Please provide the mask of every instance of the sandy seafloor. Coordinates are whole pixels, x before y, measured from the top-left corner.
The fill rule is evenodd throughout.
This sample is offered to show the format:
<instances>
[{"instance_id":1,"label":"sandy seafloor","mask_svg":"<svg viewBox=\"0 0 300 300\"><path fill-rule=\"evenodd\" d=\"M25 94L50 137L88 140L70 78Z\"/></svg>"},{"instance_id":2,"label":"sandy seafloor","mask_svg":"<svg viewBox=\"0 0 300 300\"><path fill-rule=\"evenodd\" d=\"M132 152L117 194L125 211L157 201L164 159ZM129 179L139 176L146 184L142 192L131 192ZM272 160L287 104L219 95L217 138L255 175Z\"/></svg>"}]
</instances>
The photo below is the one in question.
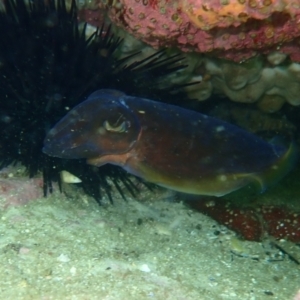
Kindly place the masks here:
<instances>
[{"instance_id":1,"label":"sandy seafloor","mask_svg":"<svg viewBox=\"0 0 300 300\"><path fill-rule=\"evenodd\" d=\"M300 287L300 267L277 249L272 248L268 243L244 242L237 239L234 233L202 214L191 210L183 204L171 201L166 192L151 193L146 190L139 201L129 197L127 203L116 196L114 205L105 205L101 207L79 191L71 193L67 196L56 192L49 197L29 202L25 205L10 207L1 210L0 236L0 299L113 299L165 299L211 299L215 300L222 299L277 299L284 300L293 299ZM6 200L0 196L2 203Z\"/></svg>"}]
</instances>

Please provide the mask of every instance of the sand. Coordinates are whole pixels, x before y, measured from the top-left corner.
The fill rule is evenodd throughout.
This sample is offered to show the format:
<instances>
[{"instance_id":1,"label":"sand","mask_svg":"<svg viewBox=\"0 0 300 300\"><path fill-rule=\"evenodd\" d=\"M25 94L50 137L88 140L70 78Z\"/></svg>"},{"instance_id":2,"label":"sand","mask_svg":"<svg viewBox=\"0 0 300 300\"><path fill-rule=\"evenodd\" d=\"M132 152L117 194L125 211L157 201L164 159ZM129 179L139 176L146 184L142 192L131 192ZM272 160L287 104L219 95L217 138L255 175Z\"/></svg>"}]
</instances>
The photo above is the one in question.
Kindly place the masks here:
<instances>
[{"instance_id":1,"label":"sand","mask_svg":"<svg viewBox=\"0 0 300 300\"><path fill-rule=\"evenodd\" d=\"M176 202L162 190L152 193L145 190L139 200L128 197L127 203L115 195L115 205L104 204L100 206L78 190L67 195L56 192L49 197L31 201L24 205L7 207L1 210L0 237L1 274L0 287L0 299L107 299L117 300L126 299L183 299L241 299L245 300L276 299L284 300L293 299L300 288L300 266L274 246L269 240L262 243L242 241L232 232L201 213L193 211L180 202ZM281 240L280 244L286 247L288 242ZM5 198L0 196L2 203Z\"/></svg>"}]
</instances>

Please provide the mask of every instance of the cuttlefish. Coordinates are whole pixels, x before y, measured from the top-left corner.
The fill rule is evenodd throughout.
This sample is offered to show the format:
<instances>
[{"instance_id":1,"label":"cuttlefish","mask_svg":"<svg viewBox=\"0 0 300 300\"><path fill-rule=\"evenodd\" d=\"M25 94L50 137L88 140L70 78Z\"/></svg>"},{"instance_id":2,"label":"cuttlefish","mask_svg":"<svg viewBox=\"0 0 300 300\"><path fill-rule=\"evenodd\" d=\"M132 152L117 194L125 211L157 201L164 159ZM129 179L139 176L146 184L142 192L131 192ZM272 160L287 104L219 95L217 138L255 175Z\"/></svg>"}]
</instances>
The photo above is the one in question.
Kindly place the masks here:
<instances>
[{"instance_id":1,"label":"cuttlefish","mask_svg":"<svg viewBox=\"0 0 300 300\"><path fill-rule=\"evenodd\" d=\"M288 173L295 161L297 154L293 142L287 147L270 143L238 127L209 116L175 106L137 97L129 96L120 91L112 90L98 90L90 95L88 99L75 107L51 129L45 138L43 152L51 156L68 159L86 159L88 164L94 165L99 167L108 163L120 166L128 172L149 182L181 192L193 194L221 196L254 182L258 184L263 191L267 185L278 180Z\"/></svg>"}]
</instances>

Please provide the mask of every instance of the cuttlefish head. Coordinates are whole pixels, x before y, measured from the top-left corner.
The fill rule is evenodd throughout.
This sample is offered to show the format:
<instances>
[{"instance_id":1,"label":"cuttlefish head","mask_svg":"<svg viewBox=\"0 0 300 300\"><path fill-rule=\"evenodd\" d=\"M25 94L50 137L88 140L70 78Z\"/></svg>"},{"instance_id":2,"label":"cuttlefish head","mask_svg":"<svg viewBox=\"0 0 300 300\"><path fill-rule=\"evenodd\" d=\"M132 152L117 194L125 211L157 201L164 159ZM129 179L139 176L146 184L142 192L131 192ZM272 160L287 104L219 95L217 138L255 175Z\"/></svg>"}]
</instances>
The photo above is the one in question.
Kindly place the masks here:
<instances>
[{"instance_id":1,"label":"cuttlefish head","mask_svg":"<svg viewBox=\"0 0 300 300\"><path fill-rule=\"evenodd\" d=\"M44 141L44 145L43 152L51 156L69 159L75 159L82 158L91 159L103 156L103 155L120 154L128 152L134 145L138 138L140 130L140 124L134 113L130 110L125 101L125 94L112 90L99 90L90 95L88 99L77 106L73 109L49 131Z\"/></svg>"}]
</instances>

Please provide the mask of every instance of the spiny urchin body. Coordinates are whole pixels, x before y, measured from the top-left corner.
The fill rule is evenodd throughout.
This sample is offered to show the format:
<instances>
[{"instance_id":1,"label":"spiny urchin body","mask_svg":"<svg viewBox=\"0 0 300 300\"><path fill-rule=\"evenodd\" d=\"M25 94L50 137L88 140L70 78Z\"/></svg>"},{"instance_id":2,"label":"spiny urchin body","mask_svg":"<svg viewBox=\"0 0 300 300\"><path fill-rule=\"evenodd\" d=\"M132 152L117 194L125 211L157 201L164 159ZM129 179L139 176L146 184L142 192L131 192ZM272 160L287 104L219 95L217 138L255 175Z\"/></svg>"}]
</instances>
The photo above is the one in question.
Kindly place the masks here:
<instances>
[{"instance_id":1,"label":"spiny urchin body","mask_svg":"<svg viewBox=\"0 0 300 300\"><path fill-rule=\"evenodd\" d=\"M73 0L70 10L66 8L64 0L51 0L46 2L39 0L29 2L27 6L23 0L9 0L4 2L5 10L0 13L0 120L1 124L0 149L0 168L16 162L22 163L28 171L30 178L41 171L44 178L44 194L52 190L52 180L60 181L59 176L59 171L66 170L78 176L82 181L83 189L97 199L101 199L101 189L111 198L109 178L122 195L120 182L133 194L135 190L135 186L129 176L117 167L107 166L96 170L79 160L75 162L47 157L41 151L46 133L55 123L65 115L67 111L83 100L92 92L100 88L116 88L131 94L152 97L159 99L168 94L172 87L168 86L161 88L161 83L167 75L181 68L177 63L180 58L176 57L165 58L164 53L160 52L142 61L126 66L126 59L118 60L112 55L122 41L109 33L109 28L97 30L91 37L87 38L84 25L81 30L77 20L77 10Z\"/></svg>"}]
</instances>

